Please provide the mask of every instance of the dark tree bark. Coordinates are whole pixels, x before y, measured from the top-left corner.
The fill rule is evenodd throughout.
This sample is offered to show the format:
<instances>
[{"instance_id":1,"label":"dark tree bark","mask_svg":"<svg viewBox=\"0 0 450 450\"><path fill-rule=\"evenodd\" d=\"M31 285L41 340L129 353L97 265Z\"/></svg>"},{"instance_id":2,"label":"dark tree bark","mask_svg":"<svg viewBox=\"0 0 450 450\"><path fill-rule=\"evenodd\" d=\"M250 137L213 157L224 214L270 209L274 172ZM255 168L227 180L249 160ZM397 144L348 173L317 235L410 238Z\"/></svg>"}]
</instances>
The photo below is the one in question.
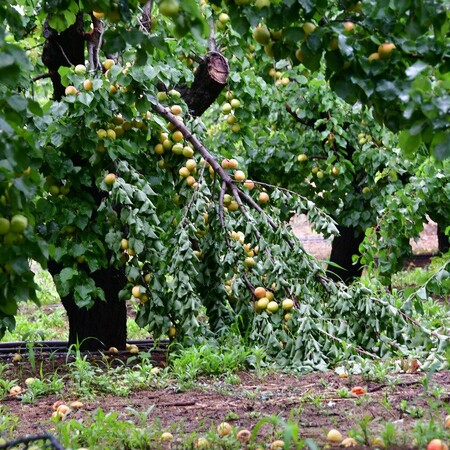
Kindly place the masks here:
<instances>
[{"instance_id":1,"label":"dark tree bark","mask_svg":"<svg viewBox=\"0 0 450 450\"><path fill-rule=\"evenodd\" d=\"M46 40L44 46L42 56L42 60L45 66L49 69L49 73L53 84L54 100L58 101L64 96L65 89L61 82L61 78L57 70L62 66L69 67L73 65L84 64L85 60L84 51L84 34L83 14L79 13L74 24L67 29L60 33L50 27L47 20L43 27L43 33Z\"/></svg>"},{"instance_id":2,"label":"dark tree bark","mask_svg":"<svg viewBox=\"0 0 450 450\"><path fill-rule=\"evenodd\" d=\"M179 90L184 100L188 106L190 114L194 116L200 116L212 105L226 85L229 72L229 66L227 60L218 51L209 51L201 61L196 71L194 80L190 88L182 86Z\"/></svg>"},{"instance_id":3,"label":"dark tree bark","mask_svg":"<svg viewBox=\"0 0 450 450\"><path fill-rule=\"evenodd\" d=\"M450 241L449 237L445 234L445 228L444 228L438 224L437 231L438 245L439 253L447 253L450 249Z\"/></svg>"},{"instance_id":4,"label":"dark tree bark","mask_svg":"<svg viewBox=\"0 0 450 450\"><path fill-rule=\"evenodd\" d=\"M353 264L352 257L355 254L359 254L359 246L362 242L364 238L364 233L351 227L346 227L338 225L339 235L334 238L332 244L332 250L330 258L330 262L338 265L342 268L331 266L328 267L327 274L330 278L336 281L343 281L347 284L349 284L356 278L360 277L363 269L361 266Z\"/></svg>"},{"instance_id":5,"label":"dark tree bark","mask_svg":"<svg viewBox=\"0 0 450 450\"><path fill-rule=\"evenodd\" d=\"M99 270L88 275L95 281L96 286L103 289L106 301L96 300L92 308L79 308L75 302L72 294L61 299L69 320L69 345L80 345L80 350L85 351L106 350L111 347L115 347L120 350L126 347L126 321L127 315L126 302L118 298L118 293L127 282L123 268L108 268ZM63 267L54 261L49 261L48 267L52 276L59 274Z\"/></svg>"}]
</instances>

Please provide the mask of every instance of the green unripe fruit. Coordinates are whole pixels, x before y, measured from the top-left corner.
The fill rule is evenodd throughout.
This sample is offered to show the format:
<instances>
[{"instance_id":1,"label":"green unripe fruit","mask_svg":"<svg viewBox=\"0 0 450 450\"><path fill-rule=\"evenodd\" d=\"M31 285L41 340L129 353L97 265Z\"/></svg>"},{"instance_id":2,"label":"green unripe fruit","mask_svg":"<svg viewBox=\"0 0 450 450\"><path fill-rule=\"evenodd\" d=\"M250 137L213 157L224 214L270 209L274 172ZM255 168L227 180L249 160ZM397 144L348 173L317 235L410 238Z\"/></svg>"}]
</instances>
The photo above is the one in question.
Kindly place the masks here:
<instances>
[{"instance_id":1,"label":"green unripe fruit","mask_svg":"<svg viewBox=\"0 0 450 450\"><path fill-rule=\"evenodd\" d=\"M164 0L160 3L159 7L160 13L165 16L170 17L174 17L178 15L179 11L179 2L176 0Z\"/></svg>"},{"instance_id":2,"label":"green unripe fruit","mask_svg":"<svg viewBox=\"0 0 450 450\"><path fill-rule=\"evenodd\" d=\"M172 146L172 151L174 154L181 155L183 152L184 147L183 146L181 143L177 143Z\"/></svg>"},{"instance_id":3,"label":"green unripe fruit","mask_svg":"<svg viewBox=\"0 0 450 450\"><path fill-rule=\"evenodd\" d=\"M187 158L192 158L194 155L194 151L191 147L187 146L184 146L182 152L183 156Z\"/></svg>"},{"instance_id":4,"label":"green unripe fruit","mask_svg":"<svg viewBox=\"0 0 450 450\"><path fill-rule=\"evenodd\" d=\"M231 112L232 108L231 104L229 103L224 103L222 107L222 112L225 114L229 114Z\"/></svg>"},{"instance_id":5,"label":"green unripe fruit","mask_svg":"<svg viewBox=\"0 0 450 450\"><path fill-rule=\"evenodd\" d=\"M266 45L269 44L271 37L270 32L267 27L259 26L253 31L253 36L256 41L257 42L262 45Z\"/></svg>"},{"instance_id":6,"label":"green unripe fruit","mask_svg":"<svg viewBox=\"0 0 450 450\"><path fill-rule=\"evenodd\" d=\"M240 107L241 103L238 99L232 99L230 103L232 108L236 109Z\"/></svg>"},{"instance_id":7,"label":"green unripe fruit","mask_svg":"<svg viewBox=\"0 0 450 450\"><path fill-rule=\"evenodd\" d=\"M22 232L26 229L28 225L28 218L22 215L18 214L17 215L13 216L10 223L10 231L16 233L20 233Z\"/></svg>"},{"instance_id":8,"label":"green unripe fruit","mask_svg":"<svg viewBox=\"0 0 450 450\"><path fill-rule=\"evenodd\" d=\"M1 219L0 217L0 235L5 235L9 232L10 228L10 221L7 219L2 217Z\"/></svg>"}]
</instances>

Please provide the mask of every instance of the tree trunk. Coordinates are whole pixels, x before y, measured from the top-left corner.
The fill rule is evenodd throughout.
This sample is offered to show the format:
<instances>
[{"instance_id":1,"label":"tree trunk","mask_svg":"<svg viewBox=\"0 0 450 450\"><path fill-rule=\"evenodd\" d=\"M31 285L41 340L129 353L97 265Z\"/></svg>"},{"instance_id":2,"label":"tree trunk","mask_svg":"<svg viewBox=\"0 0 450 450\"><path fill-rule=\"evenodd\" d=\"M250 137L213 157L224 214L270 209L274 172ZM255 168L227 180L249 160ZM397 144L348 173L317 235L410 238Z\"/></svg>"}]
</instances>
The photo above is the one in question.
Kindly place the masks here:
<instances>
[{"instance_id":1,"label":"tree trunk","mask_svg":"<svg viewBox=\"0 0 450 450\"><path fill-rule=\"evenodd\" d=\"M445 228L444 228L438 224L437 230L438 244L439 253L447 253L450 249L450 241L449 237L445 234Z\"/></svg>"},{"instance_id":2,"label":"tree trunk","mask_svg":"<svg viewBox=\"0 0 450 450\"><path fill-rule=\"evenodd\" d=\"M327 275L332 279L336 281L343 281L347 284L350 284L354 278L358 278L361 276L363 268L357 264L353 264L352 257L355 254L359 254L359 246L362 242L364 238L364 233L352 227L346 227L338 225L339 235L333 239L330 260L331 263L339 265L341 267L329 266L327 270Z\"/></svg>"},{"instance_id":3,"label":"tree trunk","mask_svg":"<svg viewBox=\"0 0 450 450\"><path fill-rule=\"evenodd\" d=\"M126 278L123 268L118 269L111 267L89 274L98 287L102 288L105 294L105 301L96 300L92 308L79 308L75 303L72 294L61 299L69 320L69 345L80 345L80 350L87 351L106 350L111 347L115 347L120 350L125 349L127 332L126 325L127 315L126 302L118 298L118 294L126 283ZM57 275L63 267L53 261L49 261L48 268L53 277Z\"/></svg>"},{"instance_id":4,"label":"tree trunk","mask_svg":"<svg viewBox=\"0 0 450 450\"><path fill-rule=\"evenodd\" d=\"M64 94L65 89L61 82L61 78L57 70L62 66L69 67L73 65L84 64L85 60L84 53L84 48L85 40L83 28L83 14L79 13L74 24L67 29L60 33L50 27L47 20L43 27L43 34L46 39L43 50L42 56L42 60L44 64L49 70L50 77L53 84L53 96L54 100L61 100Z\"/></svg>"}]
</instances>

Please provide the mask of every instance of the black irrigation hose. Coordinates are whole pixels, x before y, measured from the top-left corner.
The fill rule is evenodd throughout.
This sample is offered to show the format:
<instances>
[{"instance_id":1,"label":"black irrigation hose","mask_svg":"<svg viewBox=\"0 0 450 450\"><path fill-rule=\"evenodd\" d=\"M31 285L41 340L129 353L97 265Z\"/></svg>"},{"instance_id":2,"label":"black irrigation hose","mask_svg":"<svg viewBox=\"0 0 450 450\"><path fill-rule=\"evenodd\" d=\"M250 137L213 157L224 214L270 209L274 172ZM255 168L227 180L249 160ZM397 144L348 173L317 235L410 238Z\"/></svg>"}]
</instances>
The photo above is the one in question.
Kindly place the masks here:
<instances>
[{"instance_id":1,"label":"black irrigation hose","mask_svg":"<svg viewBox=\"0 0 450 450\"><path fill-rule=\"evenodd\" d=\"M36 341L32 342L18 341L16 342L0 342L0 359L10 359L16 354L24 355L29 353L31 348L35 355L69 353L69 345L67 341ZM165 353L169 345L169 340L159 341L156 348L153 340L133 340L127 342L131 345L136 345L141 350L151 350L151 353ZM100 352L81 352L81 354L99 355L101 353L108 353L107 350ZM128 350L118 351L118 355L130 354Z\"/></svg>"},{"instance_id":2,"label":"black irrigation hose","mask_svg":"<svg viewBox=\"0 0 450 450\"><path fill-rule=\"evenodd\" d=\"M0 444L0 449L4 449L21 448L27 449L29 448L28 444L38 442L44 441L40 447L42 449L65 450L64 448L53 435L49 434L42 434L44 435L28 436L16 439L12 441L6 442L6 444ZM21 444L25 444L25 447L16 447Z\"/></svg>"}]
</instances>

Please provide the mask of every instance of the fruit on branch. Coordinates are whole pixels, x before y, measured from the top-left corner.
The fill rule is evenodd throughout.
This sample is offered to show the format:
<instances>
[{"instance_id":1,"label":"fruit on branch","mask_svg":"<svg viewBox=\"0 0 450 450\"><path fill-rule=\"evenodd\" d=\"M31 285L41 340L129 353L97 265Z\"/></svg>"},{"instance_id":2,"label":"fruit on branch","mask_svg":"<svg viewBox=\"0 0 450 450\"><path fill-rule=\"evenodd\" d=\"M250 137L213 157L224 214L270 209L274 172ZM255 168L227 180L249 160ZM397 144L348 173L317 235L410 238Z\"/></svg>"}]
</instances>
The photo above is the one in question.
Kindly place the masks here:
<instances>
[{"instance_id":1,"label":"fruit on branch","mask_svg":"<svg viewBox=\"0 0 450 450\"><path fill-rule=\"evenodd\" d=\"M269 29L266 27L259 25L254 29L253 34L254 39L260 44L264 46L269 44L269 43L271 39L271 35Z\"/></svg>"},{"instance_id":2,"label":"fruit on branch","mask_svg":"<svg viewBox=\"0 0 450 450\"><path fill-rule=\"evenodd\" d=\"M233 115L229 115L226 119L227 124L232 125L236 123L237 121L237 117Z\"/></svg>"},{"instance_id":3,"label":"fruit on branch","mask_svg":"<svg viewBox=\"0 0 450 450\"><path fill-rule=\"evenodd\" d=\"M106 59L102 64L105 70L108 70L115 65L115 61L112 59Z\"/></svg>"},{"instance_id":4,"label":"fruit on branch","mask_svg":"<svg viewBox=\"0 0 450 450\"><path fill-rule=\"evenodd\" d=\"M74 95L78 94L78 91L74 86L70 85L65 88L65 96Z\"/></svg>"},{"instance_id":5,"label":"fruit on branch","mask_svg":"<svg viewBox=\"0 0 450 450\"><path fill-rule=\"evenodd\" d=\"M141 291L141 286L139 285L137 285L132 288L132 294L134 298L140 299L142 294Z\"/></svg>"},{"instance_id":6,"label":"fruit on branch","mask_svg":"<svg viewBox=\"0 0 450 450\"><path fill-rule=\"evenodd\" d=\"M269 197L268 193L264 192L261 192L258 198L259 202L264 204L268 202L269 201Z\"/></svg>"},{"instance_id":7,"label":"fruit on branch","mask_svg":"<svg viewBox=\"0 0 450 450\"><path fill-rule=\"evenodd\" d=\"M112 129L108 129L106 132L106 138L111 140L115 140L117 136L115 131Z\"/></svg>"},{"instance_id":8,"label":"fruit on branch","mask_svg":"<svg viewBox=\"0 0 450 450\"><path fill-rule=\"evenodd\" d=\"M20 214L19 214L12 216L10 223L10 231L14 233L21 233L26 229L28 225L28 218Z\"/></svg>"},{"instance_id":9,"label":"fruit on branch","mask_svg":"<svg viewBox=\"0 0 450 450\"><path fill-rule=\"evenodd\" d=\"M355 29L355 25L354 23L350 21L346 21L345 23L344 21L344 28L345 32L351 32Z\"/></svg>"},{"instance_id":10,"label":"fruit on branch","mask_svg":"<svg viewBox=\"0 0 450 450\"><path fill-rule=\"evenodd\" d=\"M274 313L279 309L279 306L277 302L273 300L271 302L270 300L266 308L269 312Z\"/></svg>"},{"instance_id":11,"label":"fruit on branch","mask_svg":"<svg viewBox=\"0 0 450 450\"><path fill-rule=\"evenodd\" d=\"M246 177L245 173L241 170L238 170L234 172L234 177L236 181L243 181L247 178Z\"/></svg>"},{"instance_id":12,"label":"fruit on branch","mask_svg":"<svg viewBox=\"0 0 450 450\"><path fill-rule=\"evenodd\" d=\"M380 58L380 54L377 52L373 52L375 53L370 54L368 58L369 62L376 61L374 60L379 60Z\"/></svg>"},{"instance_id":13,"label":"fruit on branch","mask_svg":"<svg viewBox=\"0 0 450 450\"><path fill-rule=\"evenodd\" d=\"M185 178L187 178L190 174L190 172L188 168L184 166L179 169L179 173L180 177Z\"/></svg>"},{"instance_id":14,"label":"fruit on branch","mask_svg":"<svg viewBox=\"0 0 450 450\"><path fill-rule=\"evenodd\" d=\"M307 36L308 36L314 32L317 26L310 22L307 22L303 24L303 27L302 27L306 35Z\"/></svg>"},{"instance_id":15,"label":"fruit on branch","mask_svg":"<svg viewBox=\"0 0 450 450\"><path fill-rule=\"evenodd\" d=\"M224 25L230 21L230 18L228 14L224 13L220 13L218 19L220 23Z\"/></svg>"},{"instance_id":16,"label":"fruit on branch","mask_svg":"<svg viewBox=\"0 0 450 450\"><path fill-rule=\"evenodd\" d=\"M186 184L189 186L193 186L196 182L196 178L191 175L189 175L186 179Z\"/></svg>"},{"instance_id":17,"label":"fruit on branch","mask_svg":"<svg viewBox=\"0 0 450 450\"><path fill-rule=\"evenodd\" d=\"M116 179L116 175L113 173L108 173L104 178L104 180L105 184L109 185L113 185L115 183Z\"/></svg>"},{"instance_id":18,"label":"fruit on branch","mask_svg":"<svg viewBox=\"0 0 450 450\"><path fill-rule=\"evenodd\" d=\"M181 131L177 130L172 135L172 137L173 141L177 142L181 142L184 138L183 133L182 135Z\"/></svg>"},{"instance_id":19,"label":"fruit on branch","mask_svg":"<svg viewBox=\"0 0 450 450\"><path fill-rule=\"evenodd\" d=\"M169 328L168 333L168 337L171 338L175 337L176 333L176 327L173 325L172 324Z\"/></svg>"},{"instance_id":20,"label":"fruit on branch","mask_svg":"<svg viewBox=\"0 0 450 450\"><path fill-rule=\"evenodd\" d=\"M379 59L385 59L389 58L396 47L395 44L391 43L382 43L378 48Z\"/></svg>"},{"instance_id":21,"label":"fruit on branch","mask_svg":"<svg viewBox=\"0 0 450 450\"><path fill-rule=\"evenodd\" d=\"M270 301L269 300L267 297L263 297L259 299L258 299L255 305L255 309L258 311L262 311L266 309Z\"/></svg>"},{"instance_id":22,"label":"fruit on branch","mask_svg":"<svg viewBox=\"0 0 450 450\"><path fill-rule=\"evenodd\" d=\"M292 299L288 298L287 298L282 301L282 309L286 311L290 311L294 306L294 302Z\"/></svg>"},{"instance_id":23,"label":"fruit on branch","mask_svg":"<svg viewBox=\"0 0 450 450\"><path fill-rule=\"evenodd\" d=\"M253 292L254 296L259 299L265 297L266 297L266 289L263 287L256 287Z\"/></svg>"},{"instance_id":24,"label":"fruit on branch","mask_svg":"<svg viewBox=\"0 0 450 450\"><path fill-rule=\"evenodd\" d=\"M243 186L249 190L252 190L253 189L255 185L253 181L249 180L245 180L245 183L244 181Z\"/></svg>"},{"instance_id":25,"label":"fruit on branch","mask_svg":"<svg viewBox=\"0 0 450 450\"><path fill-rule=\"evenodd\" d=\"M181 106L179 105L173 105L171 108L171 110L172 114L177 115L181 114L183 110Z\"/></svg>"},{"instance_id":26,"label":"fruit on branch","mask_svg":"<svg viewBox=\"0 0 450 450\"><path fill-rule=\"evenodd\" d=\"M245 263L246 267L251 268L255 266L256 262L254 258L252 257L246 257L244 261L244 265Z\"/></svg>"},{"instance_id":27,"label":"fruit on branch","mask_svg":"<svg viewBox=\"0 0 450 450\"><path fill-rule=\"evenodd\" d=\"M233 211L237 211L239 209L239 205L237 201L233 200L227 206L228 211L233 212Z\"/></svg>"},{"instance_id":28,"label":"fruit on branch","mask_svg":"<svg viewBox=\"0 0 450 450\"><path fill-rule=\"evenodd\" d=\"M82 74L86 73L87 70L85 65L81 64L79 64L75 66L74 71L77 74Z\"/></svg>"},{"instance_id":29,"label":"fruit on branch","mask_svg":"<svg viewBox=\"0 0 450 450\"><path fill-rule=\"evenodd\" d=\"M94 17L100 20L104 18L105 14L103 12L97 11L93 11L92 13Z\"/></svg>"},{"instance_id":30,"label":"fruit on branch","mask_svg":"<svg viewBox=\"0 0 450 450\"><path fill-rule=\"evenodd\" d=\"M10 222L8 219L1 217L0 220L0 235L5 235L9 232L10 228Z\"/></svg>"},{"instance_id":31,"label":"fruit on branch","mask_svg":"<svg viewBox=\"0 0 450 450\"><path fill-rule=\"evenodd\" d=\"M299 154L297 158L298 162L303 162L307 161L308 158L306 154Z\"/></svg>"},{"instance_id":32,"label":"fruit on branch","mask_svg":"<svg viewBox=\"0 0 450 450\"><path fill-rule=\"evenodd\" d=\"M162 15L169 17L175 17L178 15L180 6L178 1L176 0L163 0L160 4L159 6L159 10Z\"/></svg>"},{"instance_id":33,"label":"fruit on branch","mask_svg":"<svg viewBox=\"0 0 450 450\"><path fill-rule=\"evenodd\" d=\"M84 89L87 91L89 91L93 89L93 84L91 80L87 79L88 80L84 80L83 85Z\"/></svg>"},{"instance_id":34,"label":"fruit on branch","mask_svg":"<svg viewBox=\"0 0 450 450\"><path fill-rule=\"evenodd\" d=\"M231 108L232 107L234 109L238 109L241 105L241 104L240 100L239 100L235 98L230 101Z\"/></svg>"},{"instance_id":35,"label":"fruit on branch","mask_svg":"<svg viewBox=\"0 0 450 450\"><path fill-rule=\"evenodd\" d=\"M227 102L222 105L222 112L225 114L229 114L231 112L232 108L231 104Z\"/></svg>"},{"instance_id":36,"label":"fruit on branch","mask_svg":"<svg viewBox=\"0 0 450 450\"><path fill-rule=\"evenodd\" d=\"M231 159L225 158L226 159L222 160L221 165L223 169L237 169L238 167L238 162L236 159L232 158Z\"/></svg>"}]
</instances>

